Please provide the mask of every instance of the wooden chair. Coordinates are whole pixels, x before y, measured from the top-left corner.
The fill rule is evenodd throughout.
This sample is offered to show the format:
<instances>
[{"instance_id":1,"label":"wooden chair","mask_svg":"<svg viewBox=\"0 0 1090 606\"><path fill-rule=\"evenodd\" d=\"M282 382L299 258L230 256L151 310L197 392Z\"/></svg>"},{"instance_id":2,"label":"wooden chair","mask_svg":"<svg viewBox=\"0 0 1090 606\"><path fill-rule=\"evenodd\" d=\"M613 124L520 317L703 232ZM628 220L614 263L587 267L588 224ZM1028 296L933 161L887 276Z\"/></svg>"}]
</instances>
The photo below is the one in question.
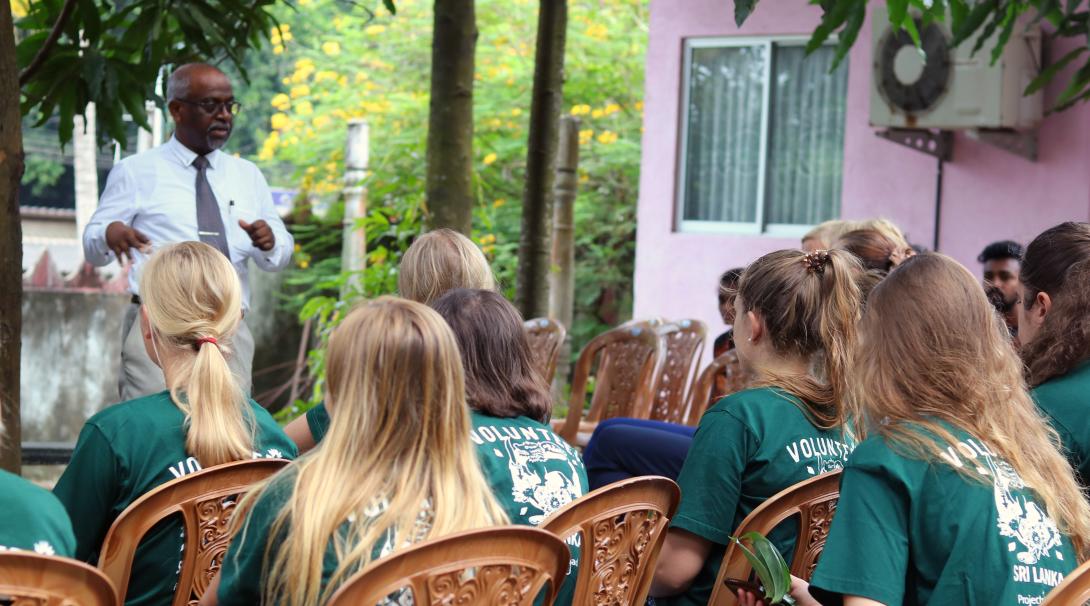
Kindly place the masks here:
<instances>
[{"instance_id":1,"label":"wooden chair","mask_svg":"<svg viewBox=\"0 0 1090 606\"><path fill-rule=\"evenodd\" d=\"M574 371L567 418L553 420L553 429L568 442L577 446L584 446L599 421L615 417L649 418L655 378L663 362L664 348L654 329L646 323L635 323L610 330L592 339L581 352ZM594 360L599 358L590 409L584 419L584 405Z\"/></svg>"},{"instance_id":2,"label":"wooden chair","mask_svg":"<svg viewBox=\"0 0 1090 606\"><path fill-rule=\"evenodd\" d=\"M710 406L721 398L746 388L748 379L741 367L736 351L732 350L716 358L697 375L689 389L688 398L686 424L692 426L698 425L701 417Z\"/></svg>"},{"instance_id":3,"label":"wooden chair","mask_svg":"<svg viewBox=\"0 0 1090 606\"><path fill-rule=\"evenodd\" d=\"M289 462L281 459L259 459L229 463L209 468L166 483L136 500L117 518L106 535L98 565L118 590L120 604L125 600L136 548L147 532L161 520L180 513L185 531L185 541L177 587L172 606L185 606L199 599L219 569L230 539L228 531L230 519L236 507L235 497L244 493L254 484L274 474Z\"/></svg>"},{"instance_id":4,"label":"wooden chair","mask_svg":"<svg viewBox=\"0 0 1090 606\"><path fill-rule=\"evenodd\" d=\"M524 327L534 359L534 364L540 374L547 384L551 385L555 376L559 357L566 335L566 329L561 323L549 318L535 318L524 322Z\"/></svg>"},{"instance_id":5,"label":"wooden chair","mask_svg":"<svg viewBox=\"0 0 1090 606\"><path fill-rule=\"evenodd\" d=\"M0 602L23 606L117 606L121 603L111 582L103 573L88 565L72 559L42 555L21 551L0 552Z\"/></svg>"},{"instance_id":6,"label":"wooden chair","mask_svg":"<svg viewBox=\"0 0 1090 606\"><path fill-rule=\"evenodd\" d=\"M795 516L799 518L799 531L794 552L789 563L791 574L808 581L812 575L827 538L831 521L834 515L839 497L839 485L841 473L839 470L817 476L794 485L773 496L751 512L741 523L733 536L740 536L753 530L765 536L782 521ZM737 545L732 543L727 547L708 606L733 606L737 604L736 594L724 584L724 579L729 578L746 580L750 575L752 568Z\"/></svg>"},{"instance_id":7,"label":"wooden chair","mask_svg":"<svg viewBox=\"0 0 1090 606\"><path fill-rule=\"evenodd\" d=\"M554 512L539 526L565 539L578 533L582 536L578 577L574 591L573 604L644 604L655 570L658 554L665 539L667 526L677 509L680 499L680 490L674 481L661 477L638 477L609 485L592 492Z\"/></svg>"},{"instance_id":8,"label":"wooden chair","mask_svg":"<svg viewBox=\"0 0 1090 606\"><path fill-rule=\"evenodd\" d=\"M411 591L416 606L458 605L463 606L531 606L546 584L550 585L540 606L552 605L569 567L570 553L565 543L552 533L525 526L506 526L455 534L406 548L373 563L347 580L331 597L328 606L373 605L399 590Z\"/></svg>"},{"instance_id":9,"label":"wooden chair","mask_svg":"<svg viewBox=\"0 0 1090 606\"><path fill-rule=\"evenodd\" d=\"M676 423L683 423L686 419L687 392L690 384L694 365L702 353L705 343L706 329L704 323L698 320L681 320L675 323L669 323L658 327L656 332L665 342L665 359L657 378L650 418L654 420Z\"/></svg>"},{"instance_id":10,"label":"wooden chair","mask_svg":"<svg viewBox=\"0 0 1090 606\"><path fill-rule=\"evenodd\" d=\"M1041 606L1081 606L1090 601L1090 561L1087 561L1066 576L1060 584L1047 594Z\"/></svg>"}]
</instances>

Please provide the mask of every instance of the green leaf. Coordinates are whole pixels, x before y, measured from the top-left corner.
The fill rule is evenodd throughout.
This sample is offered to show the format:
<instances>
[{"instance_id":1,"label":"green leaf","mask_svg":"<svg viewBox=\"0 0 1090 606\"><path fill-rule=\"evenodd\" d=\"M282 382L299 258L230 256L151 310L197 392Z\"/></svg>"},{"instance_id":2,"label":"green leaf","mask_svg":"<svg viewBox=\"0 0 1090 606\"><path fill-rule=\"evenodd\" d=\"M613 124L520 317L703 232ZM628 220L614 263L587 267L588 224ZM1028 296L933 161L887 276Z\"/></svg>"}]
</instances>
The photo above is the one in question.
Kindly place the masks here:
<instances>
[{"instance_id":1,"label":"green leaf","mask_svg":"<svg viewBox=\"0 0 1090 606\"><path fill-rule=\"evenodd\" d=\"M790 589L791 580L789 568L784 560L775 547L765 536L755 532L749 532L740 537L731 537L732 541L737 544L760 580L765 590L765 599L771 604L778 604L783 602ZM752 551L744 544L742 540L749 541L753 546Z\"/></svg>"},{"instance_id":2,"label":"green leaf","mask_svg":"<svg viewBox=\"0 0 1090 606\"><path fill-rule=\"evenodd\" d=\"M956 46L967 39L975 33L987 19L997 8L997 0L983 0L973 6L969 13L959 21L955 21L953 31L953 45Z\"/></svg>"},{"instance_id":3,"label":"green leaf","mask_svg":"<svg viewBox=\"0 0 1090 606\"><path fill-rule=\"evenodd\" d=\"M1080 46L1065 54L1062 58L1045 68L1025 89L1024 95L1030 95L1036 92L1052 81L1056 74L1063 69L1073 61L1088 50L1086 46Z\"/></svg>"},{"instance_id":4,"label":"green leaf","mask_svg":"<svg viewBox=\"0 0 1090 606\"><path fill-rule=\"evenodd\" d=\"M905 21L908 13L908 0L888 0L888 16L890 24L895 28L899 28L903 27Z\"/></svg>"},{"instance_id":5,"label":"green leaf","mask_svg":"<svg viewBox=\"0 0 1090 606\"><path fill-rule=\"evenodd\" d=\"M752 12L755 7L757 0L735 0L735 21L737 26L741 27Z\"/></svg>"},{"instance_id":6,"label":"green leaf","mask_svg":"<svg viewBox=\"0 0 1090 606\"><path fill-rule=\"evenodd\" d=\"M395 5L394 0L383 0L383 4L388 11L393 15L397 14L396 6Z\"/></svg>"},{"instance_id":7,"label":"green leaf","mask_svg":"<svg viewBox=\"0 0 1090 606\"><path fill-rule=\"evenodd\" d=\"M1056 106L1059 108L1067 108L1080 97L1084 94L1083 91L1090 83L1090 61L1087 61L1076 73L1068 85L1056 100Z\"/></svg>"},{"instance_id":8,"label":"green leaf","mask_svg":"<svg viewBox=\"0 0 1090 606\"><path fill-rule=\"evenodd\" d=\"M908 18L903 22L904 29L909 35L917 49L921 48L921 42L919 32L917 27L916 20L912 18Z\"/></svg>"},{"instance_id":9,"label":"green leaf","mask_svg":"<svg viewBox=\"0 0 1090 606\"><path fill-rule=\"evenodd\" d=\"M769 571L774 588L773 592L775 600L780 601L790 590L791 580L789 567L776 547L764 536L755 532L749 532L742 536L751 542L757 555L764 560Z\"/></svg>"}]
</instances>

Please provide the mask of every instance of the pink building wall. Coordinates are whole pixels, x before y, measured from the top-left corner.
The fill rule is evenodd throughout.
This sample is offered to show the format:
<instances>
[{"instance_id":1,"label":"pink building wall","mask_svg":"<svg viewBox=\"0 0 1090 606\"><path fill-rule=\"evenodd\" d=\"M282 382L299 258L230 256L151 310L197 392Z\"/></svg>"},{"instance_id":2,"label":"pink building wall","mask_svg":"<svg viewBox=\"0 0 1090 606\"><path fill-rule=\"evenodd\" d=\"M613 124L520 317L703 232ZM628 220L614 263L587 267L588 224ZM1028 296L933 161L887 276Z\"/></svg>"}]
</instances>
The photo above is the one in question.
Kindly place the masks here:
<instances>
[{"instance_id":1,"label":"pink building wall","mask_svg":"<svg viewBox=\"0 0 1090 606\"><path fill-rule=\"evenodd\" d=\"M712 336L722 330L714 295L719 273L731 267L742 266L768 251L799 246L798 240L755 235L680 233L675 226L683 42L686 38L716 36L808 35L820 20L820 9L802 0L763 0L741 30L733 24L733 4L727 0L651 0L646 82L634 293L634 317L698 318L707 323ZM975 273L981 271L975 257L988 242L1009 238L1026 243L1040 231L1064 220L1090 220L1090 104L1047 117L1040 130L1036 163L956 134L952 162L945 163L939 250L959 260ZM842 218L888 217L902 227L913 242L933 247L937 161L931 157L876 137L868 122L871 68L870 22L866 23L850 55L841 212ZM1058 92L1055 85L1045 95L1046 108ZM1049 56L1063 56L1062 48Z\"/></svg>"}]
</instances>

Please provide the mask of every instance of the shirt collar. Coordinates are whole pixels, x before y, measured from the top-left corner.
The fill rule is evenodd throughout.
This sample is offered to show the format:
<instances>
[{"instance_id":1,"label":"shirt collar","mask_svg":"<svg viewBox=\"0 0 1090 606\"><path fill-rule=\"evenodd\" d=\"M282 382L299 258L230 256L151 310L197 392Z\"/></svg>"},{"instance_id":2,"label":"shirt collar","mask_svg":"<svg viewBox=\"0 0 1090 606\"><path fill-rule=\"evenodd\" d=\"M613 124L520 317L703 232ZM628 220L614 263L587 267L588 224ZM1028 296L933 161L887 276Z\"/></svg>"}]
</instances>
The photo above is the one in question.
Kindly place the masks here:
<instances>
[{"instance_id":1,"label":"shirt collar","mask_svg":"<svg viewBox=\"0 0 1090 606\"><path fill-rule=\"evenodd\" d=\"M187 167L191 166L198 154L187 147L183 144L173 135L166 144L172 154L178 162ZM214 150L205 156L209 161L210 167L214 170L218 168L218 164L223 155L220 150Z\"/></svg>"}]
</instances>

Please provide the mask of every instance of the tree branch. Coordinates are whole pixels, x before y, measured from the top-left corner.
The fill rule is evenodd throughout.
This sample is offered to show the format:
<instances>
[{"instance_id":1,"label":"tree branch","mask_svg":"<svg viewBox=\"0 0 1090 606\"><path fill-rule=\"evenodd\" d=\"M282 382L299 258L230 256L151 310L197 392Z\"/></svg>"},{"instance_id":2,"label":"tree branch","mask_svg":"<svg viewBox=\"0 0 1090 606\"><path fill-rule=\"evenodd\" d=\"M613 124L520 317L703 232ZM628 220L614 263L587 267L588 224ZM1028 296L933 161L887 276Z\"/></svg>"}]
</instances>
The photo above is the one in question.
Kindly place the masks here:
<instances>
[{"instance_id":1,"label":"tree branch","mask_svg":"<svg viewBox=\"0 0 1090 606\"><path fill-rule=\"evenodd\" d=\"M29 65L20 72L19 79L19 85L24 86L29 80L40 68L44 63L49 53L56 42L59 38L68 20L76 5L76 0L66 0L56 21L49 35L40 48Z\"/></svg>"}]
</instances>

